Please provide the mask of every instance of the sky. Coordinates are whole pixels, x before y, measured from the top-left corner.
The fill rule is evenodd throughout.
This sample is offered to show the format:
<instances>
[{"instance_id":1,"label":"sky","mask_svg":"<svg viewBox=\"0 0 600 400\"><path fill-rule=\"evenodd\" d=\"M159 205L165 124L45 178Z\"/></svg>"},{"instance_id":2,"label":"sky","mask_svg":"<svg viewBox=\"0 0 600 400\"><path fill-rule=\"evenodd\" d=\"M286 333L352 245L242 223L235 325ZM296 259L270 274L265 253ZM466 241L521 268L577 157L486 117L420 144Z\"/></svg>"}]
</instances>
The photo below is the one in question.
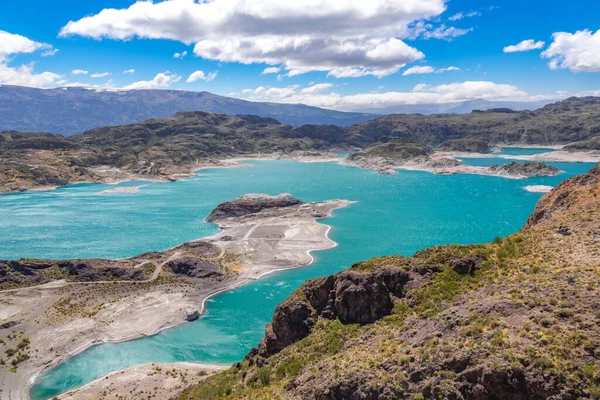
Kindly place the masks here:
<instances>
[{"instance_id":1,"label":"sky","mask_svg":"<svg viewBox=\"0 0 600 400\"><path fill-rule=\"evenodd\" d=\"M573 95L600 95L600 2L588 0L489 0L195 0L135 1L129 0L30 0L26 2L4 1L0 3L0 84L45 88L79 86L110 90L124 90L153 88L202 91L251 100L306 104L345 111L370 110L408 104L434 104L476 99L495 101L531 101L564 98Z\"/></svg>"}]
</instances>

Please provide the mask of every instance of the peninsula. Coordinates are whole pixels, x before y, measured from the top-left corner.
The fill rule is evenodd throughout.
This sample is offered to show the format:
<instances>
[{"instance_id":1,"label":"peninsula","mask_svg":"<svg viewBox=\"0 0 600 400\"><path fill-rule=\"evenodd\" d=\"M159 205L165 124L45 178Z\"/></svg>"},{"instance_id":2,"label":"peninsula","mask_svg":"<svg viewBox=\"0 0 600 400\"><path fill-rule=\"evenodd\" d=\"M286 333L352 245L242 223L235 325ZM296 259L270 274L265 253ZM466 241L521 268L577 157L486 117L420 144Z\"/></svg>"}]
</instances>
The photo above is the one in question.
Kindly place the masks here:
<instances>
[{"instance_id":1,"label":"peninsula","mask_svg":"<svg viewBox=\"0 0 600 400\"><path fill-rule=\"evenodd\" d=\"M273 271L304 266L312 262L311 251L328 249L337 245L328 238L329 227L316 221L330 216L332 211L350 205L349 201L335 200L318 203L306 203L284 194L279 196L251 195L218 206L207 219L219 225L221 232L215 236L182 244L166 251L147 253L127 259L115 260L36 260L0 261L0 300L2 307L0 314L0 352L3 356L0 368L0 385L4 392L16 398L26 398L29 385L40 372L95 344L122 341L148 335L198 317L202 313L204 301L209 296L259 278Z\"/></svg>"}]
</instances>

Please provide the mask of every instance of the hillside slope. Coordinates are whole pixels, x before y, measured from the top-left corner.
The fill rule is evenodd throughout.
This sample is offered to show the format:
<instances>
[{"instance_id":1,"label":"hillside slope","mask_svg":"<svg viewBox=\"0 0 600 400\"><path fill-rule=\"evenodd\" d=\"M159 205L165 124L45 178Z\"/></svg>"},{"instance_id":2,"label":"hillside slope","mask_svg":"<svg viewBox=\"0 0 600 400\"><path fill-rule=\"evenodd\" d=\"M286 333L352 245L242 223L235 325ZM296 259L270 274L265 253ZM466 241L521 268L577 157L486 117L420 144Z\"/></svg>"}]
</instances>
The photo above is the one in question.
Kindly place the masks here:
<instances>
[{"instance_id":1,"label":"hillside slope","mask_svg":"<svg viewBox=\"0 0 600 400\"><path fill-rule=\"evenodd\" d=\"M120 91L98 90L75 87L50 89L41 89L4 85L0 85L0 130L37 131L49 132L68 136L103 126L129 124L152 118L170 117L181 111L201 111L231 114L248 114L274 118L285 124L298 125L309 124L329 124L346 126L374 118L374 114L343 112L296 104L286 104L253 102L221 96L206 92L195 92L171 90L140 90Z\"/></svg>"},{"instance_id":2,"label":"hillside slope","mask_svg":"<svg viewBox=\"0 0 600 400\"><path fill-rule=\"evenodd\" d=\"M309 281L277 307L260 347L251 351L243 362L186 390L178 399L242 398L247 399L482 399L600 399L600 235L600 163L587 174L567 180L542 199L521 232L485 245L435 247L418 252L414 257L385 257L355 264L352 268L335 275Z\"/></svg>"},{"instance_id":3,"label":"hillside slope","mask_svg":"<svg viewBox=\"0 0 600 400\"><path fill-rule=\"evenodd\" d=\"M510 143L545 145L550 144L564 144L591 138L600 134L600 97L587 97L583 98L572 98L556 103L547 105L534 111L514 111L506 109L495 109L464 114L444 114L432 115L410 114L390 114L346 128L348 142L359 147L372 143L383 137L397 137L432 145L436 145L449 139L472 138L482 139L489 144Z\"/></svg>"}]
</instances>

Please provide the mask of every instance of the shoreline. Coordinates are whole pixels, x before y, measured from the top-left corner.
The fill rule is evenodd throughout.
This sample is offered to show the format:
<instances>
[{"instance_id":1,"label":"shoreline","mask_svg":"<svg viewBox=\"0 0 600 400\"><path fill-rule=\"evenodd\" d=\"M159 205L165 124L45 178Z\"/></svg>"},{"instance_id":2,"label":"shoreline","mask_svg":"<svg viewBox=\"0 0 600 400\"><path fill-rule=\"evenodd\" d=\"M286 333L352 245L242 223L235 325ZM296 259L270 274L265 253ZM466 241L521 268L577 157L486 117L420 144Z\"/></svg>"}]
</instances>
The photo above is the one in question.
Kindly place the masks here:
<instances>
[{"instance_id":1,"label":"shoreline","mask_svg":"<svg viewBox=\"0 0 600 400\"><path fill-rule=\"evenodd\" d=\"M84 343L76 348L57 359L53 360L45 365L43 369L37 371L33 374L25 377L27 381L27 385L23 388L22 395L24 399L31 400L30 392L33 387L40 376L70 359L88 350L93 347L106 344L116 344L138 339L157 335L165 331L189 323L183 319L180 323L167 325L161 327L155 331L149 334L136 334L122 338L116 339L99 339ZM340 245L329 237L332 226L318 221L325 219L332 218L334 211L348 206L357 202L347 202L347 204L331 208L325 218L314 218L316 224L325 225L325 239L332 245L325 248L312 248L304 251L310 258L310 262L306 264L280 268L262 272L254 278L246 277L231 283L227 286L216 290L204 296L200 304L200 318L204 315L207 307L206 302L212 298L250 283L257 281L266 276L276 273L306 267L311 265L315 262L315 258L310 253L317 251L322 251L331 249ZM193 240L191 242L204 240L218 236L226 231L220 227L220 232L214 235ZM40 287L29 287L16 290L25 290L38 288ZM94 380L101 379L108 375L103 375ZM199 363L202 364L211 365L213 364Z\"/></svg>"}]
</instances>

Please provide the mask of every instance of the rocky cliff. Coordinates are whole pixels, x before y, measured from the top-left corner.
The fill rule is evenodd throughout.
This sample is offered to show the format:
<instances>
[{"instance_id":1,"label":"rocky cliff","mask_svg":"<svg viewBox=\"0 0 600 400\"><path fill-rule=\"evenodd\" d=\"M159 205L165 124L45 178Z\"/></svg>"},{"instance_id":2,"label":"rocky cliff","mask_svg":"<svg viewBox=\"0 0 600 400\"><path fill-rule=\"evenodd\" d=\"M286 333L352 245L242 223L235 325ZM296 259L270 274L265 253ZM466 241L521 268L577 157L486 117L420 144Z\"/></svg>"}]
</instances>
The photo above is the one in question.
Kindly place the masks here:
<instances>
[{"instance_id":1,"label":"rocky cliff","mask_svg":"<svg viewBox=\"0 0 600 400\"><path fill-rule=\"evenodd\" d=\"M543 198L521 232L485 245L435 247L418 252L412 257L385 257L354 264L350 270L331 276L308 281L289 298L279 305L259 347L250 352L244 361L185 391L179 399L247 398L320 399L573 399L600 398L600 265L600 164L587 174L567 180Z\"/></svg>"}]
</instances>

